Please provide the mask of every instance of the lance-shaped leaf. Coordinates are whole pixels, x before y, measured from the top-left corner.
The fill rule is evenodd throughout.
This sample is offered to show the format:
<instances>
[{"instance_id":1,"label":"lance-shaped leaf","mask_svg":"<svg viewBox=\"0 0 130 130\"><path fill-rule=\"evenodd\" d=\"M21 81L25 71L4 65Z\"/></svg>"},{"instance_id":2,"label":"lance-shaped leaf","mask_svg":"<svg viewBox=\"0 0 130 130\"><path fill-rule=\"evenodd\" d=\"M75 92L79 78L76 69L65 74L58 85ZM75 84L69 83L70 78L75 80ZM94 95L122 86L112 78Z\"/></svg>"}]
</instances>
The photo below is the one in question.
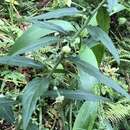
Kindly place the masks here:
<instances>
[{"instance_id":1,"label":"lance-shaped leaf","mask_svg":"<svg viewBox=\"0 0 130 130\"><path fill-rule=\"evenodd\" d=\"M80 80L81 83L79 87L81 88L79 89L89 90L87 91L92 91L93 85L97 83L97 82L96 78L86 73L80 68L78 68L79 72L79 76ZM84 47L82 47L79 54L81 59L84 61L89 62L89 63L97 68L98 68L98 64L97 63L96 58L92 50L86 46Z\"/></svg>"},{"instance_id":2,"label":"lance-shaped leaf","mask_svg":"<svg viewBox=\"0 0 130 130\"><path fill-rule=\"evenodd\" d=\"M67 32L72 31L76 31L76 30L72 24L70 24L72 23L64 20L54 19L52 20L48 20L49 23L52 23L61 27L61 29L62 27L64 31L65 30Z\"/></svg>"},{"instance_id":3,"label":"lance-shaped leaf","mask_svg":"<svg viewBox=\"0 0 130 130\"><path fill-rule=\"evenodd\" d=\"M97 117L97 111L99 103L97 102L90 101L86 101L81 107L79 111L77 117L76 115L76 119L74 123L73 130L83 129L88 130L92 130L94 125L94 123ZM81 84L79 85L80 89L82 89L86 91L86 90L89 91L93 91L94 84L98 83L97 82L96 78L83 71L81 68L78 68L80 80ZM89 63L97 68L98 68L98 66L95 55L94 54L91 49L86 46L84 47L82 47L79 54L80 54L80 58L84 61L89 62Z\"/></svg>"},{"instance_id":4,"label":"lance-shaped leaf","mask_svg":"<svg viewBox=\"0 0 130 130\"><path fill-rule=\"evenodd\" d=\"M97 114L98 104L100 103L96 102L95 103L91 102L85 102L81 107L79 111L75 121L74 123L73 130L92 130L94 125L95 119L96 121Z\"/></svg>"},{"instance_id":5,"label":"lance-shaped leaf","mask_svg":"<svg viewBox=\"0 0 130 130\"><path fill-rule=\"evenodd\" d=\"M74 90L76 91L72 90L58 90L60 94L61 95L65 97L67 99L81 100L96 101L102 101L100 100L108 101L108 99L106 98L102 98L104 97L97 96L89 92L80 90ZM53 91L50 91L46 92L47 93L43 96L55 97L59 96L57 94L57 92Z\"/></svg>"},{"instance_id":6,"label":"lance-shaped leaf","mask_svg":"<svg viewBox=\"0 0 130 130\"><path fill-rule=\"evenodd\" d=\"M88 31L94 40L98 42L99 41L106 47L113 56L118 63L120 62L119 56L118 52L113 43L111 39L106 32L104 32L101 28L94 26L87 26Z\"/></svg>"},{"instance_id":7,"label":"lance-shaped leaf","mask_svg":"<svg viewBox=\"0 0 130 130\"><path fill-rule=\"evenodd\" d=\"M23 111L22 109L23 115L23 126L24 130L26 130L28 126L29 122L31 118L31 116L34 110L35 110L36 104L41 95L44 95L48 88L49 82L47 78L37 78L33 79L31 82L30 81L27 85L24 90L22 97L22 101Z\"/></svg>"},{"instance_id":8,"label":"lance-shaped leaf","mask_svg":"<svg viewBox=\"0 0 130 130\"><path fill-rule=\"evenodd\" d=\"M27 57L19 56L2 56L4 57L0 57L0 64L14 66L25 67L29 67L38 68L38 69L43 67L43 64L36 62L34 60L26 58Z\"/></svg>"},{"instance_id":9,"label":"lance-shaped leaf","mask_svg":"<svg viewBox=\"0 0 130 130\"><path fill-rule=\"evenodd\" d=\"M11 49L9 53L11 55L22 49L27 47L31 45L39 39L40 39L40 38L53 33L57 31L47 29L45 28L41 28L37 26L33 25L31 25L33 26L29 28L22 36L17 39L15 43ZM48 22L56 25L61 27L62 28L67 32L71 31L75 31L75 29L71 23L67 21L61 20L49 20Z\"/></svg>"},{"instance_id":10,"label":"lance-shaped leaf","mask_svg":"<svg viewBox=\"0 0 130 130\"><path fill-rule=\"evenodd\" d=\"M105 129L108 130L114 130L111 124L108 120L104 120L103 122L106 127Z\"/></svg>"},{"instance_id":11,"label":"lance-shaped leaf","mask_svg":"<svg viewBox=\"0 0 130 130\"><path fill-rule=\"evenodd\" d=\"M119 93L122 94L122 95L128 97L126 98L130 98L129 94L119 85L113 80L104 75L96 68L92 65L87 62L84 61L77 57L72 57L74 58L67 58L78 66L78 68L81 68L82 70L90 75L95 77L99 82L104 84L109 87L114 89L115 90Z\"/></svg>"},{"instance_id":12,"label":"lance-shaped leaf","mask_svg":"<svg viewBox=\"0 0 130 130\"><path fill-rule=\"evenodd\" d=\"M29 123L27 130L39 130L38 126L35 124Z\"/></svg>"},{"instance_id":13,"label":"lance-shaped leaf","mask_svg":"<svg viewBox=\"0 0 130 130\"><path fill-rule=\"evenodd\" d=\"M105 7L101 7L98 11L96 17L97 22L100 28L107 33L109 32L110 24L110 17L108 12L106 8ZM93 44L97 43L100 44L95 46L92 48L92 49L95 55L99 65L100 65L104 55L105 51L105 47L101 44L98 43L102 43L100 42L94 41L96 42L90 43Z\"/></svg>"},{"instance_id":14,"label":"lance-shaped leaf","mask_svg":"<svg viewBox=\"0 0 130 130\"><path fill-rule=\"evenodd\" d=\"M125 6L121 5L123 4L118 3L118 0L107 0L108 6L107 4L108 10L110 13L110 15L112 15L125 9Z\"/></svg>"},{"instance_id":15,"label":"lance-shaped leaf","mask_svg":"<svg viewBox=\"0 0 130 130\"><path fill-rule=\"evenodd\" d=\"M58 42L60 40L56 37L52 36L48 36L41 38L36 41L31 43L31 44L26 47L22 48L13 54L14 55L16 55L24 53L36 51L41 48L45 47L49 45L51 45Z\"/></svg>"},{"instance_id":16,"label":"lance-shaped leaf","mask_svg":"<svg viewBox=\"0 0 130 130\"><path fill-rule=\"evenodd\" d=\"M98 25L99 25L102 30L108 33L110 28L110 17L108 12L106 8L104 7L103 7L99 9L96 17Z\"/></svg>"},{"instance_id":17,"label":"lance-shaped leaf","mask_svg":"<svg viewBox=\"0 0 130 130\"><path fill-rule=\"evenodd\" d=\"M93 48L95 46L99 45L100 43L95 40L91 37L90 38L86 38L82 41L84 41L84 43L86 43L89 48Z\"/></svg>"},{"instance_id":18,"label":"lance-shaped leaf","mask_svg":"<svg viewBox=\"0 0 130 130\"><path fill-rule=\"evenodd\" d=\"M15 43L11 49L9 53L11 55L18 51L19 50L26 47L30 45L34 42L40 38L52 33L54 33L54 31L46 29L43 29L39 27L33 25L33 26L28 29L24 34L15 41Z\"/></svg>"},{"instance_id":19,"label":"lance-shaped leaf","mask_svg":"<svg viewBox=\"0 0 130 130\"><path fill-rule=\"evenodd\" d=\"M2 118L9 122L10 123L14 123L15 120L13 110L12 111L13 101L12 100L5 98L7 97L1 96L0 97L0 118Z\"/></svg>"},{"instance_id":20,"label":"lance-shaped leaf","mask_svg":"<svg viewBox=\"0 0 130 130\"><path fill-rule=\"evenodd\" d=\"M77 9L73 7L71 8L65 8L59 9L46 13L40 15L30 18L31 19L45 20L54 18L58 18L66 16L71 16L75 15L79 13L79 9L78 11Z\"/></svg>"},{"instance_id":21,"label":"lance-shaped leaf","mask_svg":"<svg viewBox=\"0 0 130 130\"><path fill-rule=\"evenodd\" d=\"M32 20L31 22L36 26L37 26L44 29L44 28L47 29L59 32L66 34L66 31L60 26L53 23L51 23L47 21L42 21Z\"/></svg>"}]
</instances>

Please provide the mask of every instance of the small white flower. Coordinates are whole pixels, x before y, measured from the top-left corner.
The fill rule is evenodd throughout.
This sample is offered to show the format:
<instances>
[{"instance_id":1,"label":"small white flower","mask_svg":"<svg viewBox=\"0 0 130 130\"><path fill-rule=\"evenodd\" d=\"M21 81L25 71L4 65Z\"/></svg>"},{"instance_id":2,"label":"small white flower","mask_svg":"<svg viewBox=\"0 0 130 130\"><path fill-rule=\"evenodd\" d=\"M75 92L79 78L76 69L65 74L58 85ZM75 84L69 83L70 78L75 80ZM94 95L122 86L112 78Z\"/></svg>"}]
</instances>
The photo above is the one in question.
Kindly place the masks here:
<instances>
[{"instance_id":1,"label":"small white flower","mask_svg":"<svg viewBox=\"0 0 130 130\"><path fill-rule=\"evenodd\" d=\"M62 48L62 52L68 54L71 52L71 48L67 45Z\"/></svg>"},{"instance_id":2,"label":"small white flower","mask_svg":"<svg viewBox=\"0 0 130 130\"><path fill-rule=\"evenodd\" d=\"M56 91L58 90L58 89L55 85L53 89Z\"/></svg>"},{"instance_id":3,"label":"small white flower","mask_svg":"<svg viewBox=\"0 0 130 130\"><path fill-rule=\"evenodd\" d=\"M0 94L0 98L6 97L2 94Z\"/></svg>"},{"instance_id":4,"label":"small white flower","mask_svg":"<svg viewBox=\"0 0 130 130\"><path fill-rule=\"evenodd\" d=\"M56 103L62 103L64 99L64 96L60 96L56 97Z\"/></svg>"}]
</instances>

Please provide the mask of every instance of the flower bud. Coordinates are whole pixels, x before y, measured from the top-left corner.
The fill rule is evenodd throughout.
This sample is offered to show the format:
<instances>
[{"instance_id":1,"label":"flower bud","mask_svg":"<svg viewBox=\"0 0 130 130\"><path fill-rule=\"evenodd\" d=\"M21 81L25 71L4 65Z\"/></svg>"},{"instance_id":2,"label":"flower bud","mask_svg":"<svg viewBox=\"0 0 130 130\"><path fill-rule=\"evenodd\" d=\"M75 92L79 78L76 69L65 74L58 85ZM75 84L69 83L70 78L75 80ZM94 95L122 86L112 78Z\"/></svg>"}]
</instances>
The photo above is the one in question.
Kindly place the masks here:
<instances>
[{"instance_id":1,"label":"flower bud","mask_svg":"<svg viewBox=\"0 0 130 130\"><path fill-rule=\"evenodd\" d=\"M127 21L127 19L123 17L121 17L118 19L119 25L122 25L126 23Z\"/></svg>"},{"instance_id":2,"label":"flower bud","mask_svg":"<svg viewBox=\"0 0 130 130\"><path fill-rule=\"evenodd\" d=\"M63 47L62 50L63 53L68 54L71 52L71 48L67 45Z\"/></svg>"}]
</instances>

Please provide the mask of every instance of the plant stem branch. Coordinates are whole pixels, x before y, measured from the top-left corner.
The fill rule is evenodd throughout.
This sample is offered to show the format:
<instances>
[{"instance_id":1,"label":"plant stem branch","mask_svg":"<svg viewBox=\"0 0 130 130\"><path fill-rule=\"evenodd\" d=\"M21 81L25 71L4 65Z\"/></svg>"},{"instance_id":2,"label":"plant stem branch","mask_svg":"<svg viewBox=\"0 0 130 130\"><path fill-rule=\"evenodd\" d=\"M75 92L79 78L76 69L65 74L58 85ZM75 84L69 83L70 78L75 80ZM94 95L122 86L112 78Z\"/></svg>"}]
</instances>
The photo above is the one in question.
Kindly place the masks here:
<instances>
[{"instance_id":1,"label":"plant stem branch","mask_svg":"<svg viewBox=\"0 0 130 130\"><path fill-rule=\"evenodd\" d=\"M86 27L89 23L91 19L102 5L104 4L105 0L102 0L102 1L98 6L90 15L88 18L87 20L86 18L86 20L81 28L82 29L79 29L77 33L72 37L71 41L73 42L80 34Z\"/></svg>"},{"instance_id":2,"label":"plant stem branch","mask_svg":"<svg viewBox=\"0 0 130 130\"><path fill-rule=\"evenodd\" d=\"M74 35L70 41L73 42L74 42L74 41L86 27L90 21L91 19L102 5L104 4L105 0L102 0L102 1L98 6L91 14L88 18L89 19L85 19L87 20L85 21L83 26L82 26L80 30L79 28L79 31ZM61 54L61 56L58 60L56 64L53 69L48 76L48 78L50 78L59 64L61 61L63 57L63 54Z\"/></svg>"},{"instance_id":3,"label":"plant stem branch","mask_svg":"<svg viewBox=\"0 0 130 130\"><path fill-rule=\"evenodd\" d=\"M72 114L73 104L71 102L70 106L69 119L69 124L70 130L72 130Z\"/></svg>"},{"instance_id":4,"label":"plant stem branch","mask_svg":"<svg viewBox=\"0 0 130 130\"><path fill-rule=\"evenodd\" d=\"M50 78L54 72L57 67L60 63L64 56L64 54L62 54L59 56L59 60L58 58L57 62L52 70L48 76L48 78Z\"/></svg>"},{"instance_id":5,"label":"plant stem branch","mask_svg":"<svg viewBox=\"0 0 130 130\"><path fill-rule=\"evenodd\" d=\"M42 130L42 103L40 103L40 107L39 116L39 130Z\"/></svg>"}]
</instances>

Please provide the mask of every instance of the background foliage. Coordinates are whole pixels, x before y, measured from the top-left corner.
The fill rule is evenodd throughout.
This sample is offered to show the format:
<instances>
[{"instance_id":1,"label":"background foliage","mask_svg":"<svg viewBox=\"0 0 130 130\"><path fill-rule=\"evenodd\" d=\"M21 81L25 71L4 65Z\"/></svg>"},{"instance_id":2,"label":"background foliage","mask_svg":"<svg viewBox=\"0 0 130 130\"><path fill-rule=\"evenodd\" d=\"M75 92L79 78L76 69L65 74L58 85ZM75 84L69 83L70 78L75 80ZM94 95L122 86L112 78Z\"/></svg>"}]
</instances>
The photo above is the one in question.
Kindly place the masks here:
<instances>
[{"instance_id":1,"label":"background foliage","mask_svg":"<svg viewBox=\"0 0 130 130\"><path fill-rule=\"evenodd\" d=\"M0 130L6 130L54 130L120 130L124 129L129 130L130 128L129 124L130 108L129 96L130 88L130 68L129 70L130 62L130 32L130 2L122 0L95 0L97 1L89 0L39 0L40 1L32 0L2 0L0 3L0 67L1 70L0 75L0 119Z\"/></svg>"}]
</instances>

